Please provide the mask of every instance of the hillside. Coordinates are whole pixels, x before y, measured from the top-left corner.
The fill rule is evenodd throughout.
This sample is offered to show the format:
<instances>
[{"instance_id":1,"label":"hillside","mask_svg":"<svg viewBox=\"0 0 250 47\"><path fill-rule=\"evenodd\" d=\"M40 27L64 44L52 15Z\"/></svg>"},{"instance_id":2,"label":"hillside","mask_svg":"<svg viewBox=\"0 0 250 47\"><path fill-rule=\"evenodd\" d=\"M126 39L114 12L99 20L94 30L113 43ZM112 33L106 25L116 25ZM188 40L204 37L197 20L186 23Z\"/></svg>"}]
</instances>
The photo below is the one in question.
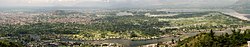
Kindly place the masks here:
<instances>
[{"instance_id":1,"label":"hillside","mask_svg":"<svg viewBox=\"0 0 250 47\"><path fill-rule=\"evenodd\" d=\"M247 30L243 33L238 32L241 30L238 31L232 30L233 33L231 34L227 34L227 33L223 35L217 36L215 36L213 31L211 29L210 33L202 33L197 35L193 37L188 38L183 40L178 43L178 47L239 47L245 45L247 42L247 40L250 40L250 32L249 32L250 30Z\"/></svg>"},{"instance_id":2,"label":"hillside","mask_svg":"<svg viewBox=\"0 0 250 47\"><path fill-rule=\"evenodd\" d=\"M0 40L0 47L21 47L23 46L19 44L14 42L9 42L5 40Z\"/></svg>"}]
</instances>

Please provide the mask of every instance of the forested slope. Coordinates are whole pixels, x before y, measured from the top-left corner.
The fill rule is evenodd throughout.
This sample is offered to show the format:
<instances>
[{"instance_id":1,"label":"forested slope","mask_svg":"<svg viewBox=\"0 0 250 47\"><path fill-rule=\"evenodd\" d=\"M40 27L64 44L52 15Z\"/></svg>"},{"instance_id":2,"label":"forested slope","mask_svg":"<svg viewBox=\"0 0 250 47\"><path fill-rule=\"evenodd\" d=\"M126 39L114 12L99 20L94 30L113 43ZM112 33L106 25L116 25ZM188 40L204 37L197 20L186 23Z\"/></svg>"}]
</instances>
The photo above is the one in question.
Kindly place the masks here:
<instances>
[{"instance_id":1,"label":"forested slope","mask_svg":"<svg viewBox=\"0 0 250 47\"><path fill-rule=\"evenodd\" d=\"M211 29L210 33L203 33L196 35L196 36L185 39L179 42L177 47L239 47L245 44L247 44L247 40L248 42L250 39L250 30L247 30L243 32L245 33L240 33L240 30L236 31L237 30L232 30L233 33L232 34L228 34L228 33L218 36L214 35L214 33Z\"/></svg>"}]
</instances>

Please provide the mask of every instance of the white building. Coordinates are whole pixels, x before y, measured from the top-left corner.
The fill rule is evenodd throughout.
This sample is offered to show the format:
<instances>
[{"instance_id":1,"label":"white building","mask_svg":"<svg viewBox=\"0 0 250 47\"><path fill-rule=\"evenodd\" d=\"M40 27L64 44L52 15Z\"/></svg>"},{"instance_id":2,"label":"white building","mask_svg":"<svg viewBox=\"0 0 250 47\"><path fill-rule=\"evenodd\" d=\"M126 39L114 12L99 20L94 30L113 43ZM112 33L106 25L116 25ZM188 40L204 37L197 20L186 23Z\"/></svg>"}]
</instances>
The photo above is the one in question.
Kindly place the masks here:
<instances>
[{"instance_id":1,"label":"white building","mask_svg":"<svg viewBox=\"0 0 250 47\"><path fill-rule=\"evenodd\" d=\"M132 13L124 12L120 12L115 15L120 16L133 16L133 14Z\"/></svg>"},{"instance_id":2,"label":"white building","mask_svg":"<svg viewBox=\"0 0 250 47\"><path fill-rule=\"evenodd\" d=\"M147 13L143 15L146 15L144 16L153 17L164 17L169 16L167 17L171 16L179 15L177 14L153 14Z\"/></svg>"}]
</instances>

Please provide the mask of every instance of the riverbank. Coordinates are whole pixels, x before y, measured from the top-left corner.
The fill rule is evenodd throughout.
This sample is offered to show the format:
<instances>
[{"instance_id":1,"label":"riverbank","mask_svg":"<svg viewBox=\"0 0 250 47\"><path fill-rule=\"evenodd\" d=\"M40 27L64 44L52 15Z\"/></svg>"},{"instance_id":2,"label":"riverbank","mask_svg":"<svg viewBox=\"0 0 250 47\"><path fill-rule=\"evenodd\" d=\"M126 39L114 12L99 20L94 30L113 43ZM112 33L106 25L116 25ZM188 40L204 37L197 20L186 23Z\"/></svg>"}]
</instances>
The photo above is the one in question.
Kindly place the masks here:
<instances>
[{"instance_id":1,"label":"riverbank","mask_svg":"<svg viewBox=\"0 0 250 47\"><path fill-rule=\"evenodd\" d=\"M229 10L231 9L227 10L227 12L223 11L219 11L221 12L228 15L238 18L242 20L250 21L250 19L248 18L250 14L243 14L239 13L234 10Z\"/></svg>"}]
</instances>

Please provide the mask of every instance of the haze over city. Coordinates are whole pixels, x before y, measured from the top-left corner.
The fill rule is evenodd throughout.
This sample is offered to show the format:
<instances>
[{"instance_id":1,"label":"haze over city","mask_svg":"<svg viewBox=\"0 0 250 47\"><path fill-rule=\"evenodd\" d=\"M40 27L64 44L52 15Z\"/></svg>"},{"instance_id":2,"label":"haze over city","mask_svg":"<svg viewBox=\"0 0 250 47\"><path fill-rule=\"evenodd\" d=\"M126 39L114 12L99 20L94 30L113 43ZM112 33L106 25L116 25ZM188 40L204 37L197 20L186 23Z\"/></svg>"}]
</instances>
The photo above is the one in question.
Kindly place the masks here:
<instances>
[{"instance_id":1,"label":"haze over city","mask_svg":"<svg viewBox=\"0 0 250 47\"><path fill-rule=\"evenodd\" d=\"M143 7L141 8L145 7L153 7L151 6L159 7L163 7L161 6L168 7L221 7L230 5L234 4L234 3L239 0L0 0L0 7L108 7L112 8L121 7L129 7L127 8L132 7L132 8Z\"/></svg>"},{"instance_id":2,"label":"haze over city","mask_svg":"<svg viewBox=\"0 0 250 47\"><path fill-rule=\"evenodd\" d=\"M250 0L0 0L0 47L250 47Z\"/></svg>"}]
</instances>

